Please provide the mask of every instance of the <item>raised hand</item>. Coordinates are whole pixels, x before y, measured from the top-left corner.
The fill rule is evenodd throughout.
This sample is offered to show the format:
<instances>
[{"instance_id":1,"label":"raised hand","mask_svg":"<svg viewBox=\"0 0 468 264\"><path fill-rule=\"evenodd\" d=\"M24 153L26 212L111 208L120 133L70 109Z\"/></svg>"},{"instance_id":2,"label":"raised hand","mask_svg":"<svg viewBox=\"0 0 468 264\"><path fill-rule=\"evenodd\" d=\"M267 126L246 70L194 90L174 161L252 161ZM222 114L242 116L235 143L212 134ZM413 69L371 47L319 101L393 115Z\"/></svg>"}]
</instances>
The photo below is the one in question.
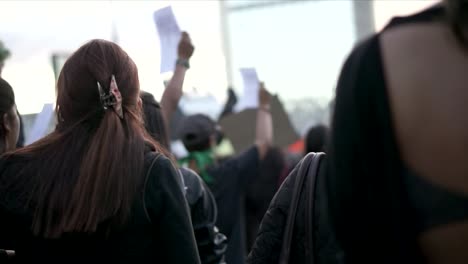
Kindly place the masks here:
<instances>
[{"instance_id":1,"label":"raised hand","mask_svg":"<svg viewBox=\"0 0 468 264\"><path fill-rule=\"evenodd\" d=\"M190 37L188 33L187 32L183 32L178 47L178 55L179 59L188 60L192 57L194 50L195 49L193 45Z\"/></svg>"},{"instance_id":2,"label":"raised hand","mask_svg":"<svg viewBox=\"0 0 468 264\"><path fill-rule=\"evenodd\" d=\"M269 107L270 104L272 99L271 100L272 96L271 95L265 87L264 83L262 82L258 85L260 85L259 94L259 106L264 107L264 106Z\"/></svg>"}]
</instances>

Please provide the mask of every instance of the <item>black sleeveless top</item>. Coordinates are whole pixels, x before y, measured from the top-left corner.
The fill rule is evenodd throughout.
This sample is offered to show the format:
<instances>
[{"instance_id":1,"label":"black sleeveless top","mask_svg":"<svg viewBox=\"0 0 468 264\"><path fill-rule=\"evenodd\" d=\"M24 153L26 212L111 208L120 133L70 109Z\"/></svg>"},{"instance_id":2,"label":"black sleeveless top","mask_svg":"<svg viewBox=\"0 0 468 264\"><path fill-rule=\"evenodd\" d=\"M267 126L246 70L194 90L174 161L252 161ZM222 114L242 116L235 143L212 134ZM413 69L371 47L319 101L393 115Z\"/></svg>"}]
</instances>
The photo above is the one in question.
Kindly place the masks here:
<instances>
[{"instance_id":1,"label":"black sleeveless top","mask_svg":"<svg viewBox=\"0 0 468 264\"><path fill-rule=\"evenodd\" d=\"M420 233L434 227L468 219L468 197L460 196L428 182L410 170L401 159L395 138L380 50L379 34L376 34L356 47L345 63L338 84L330 148L329 199L337 237L343 247L347 259L350 263L371 261L378 263L424 263L417 240ZM442 6L435 6L427 10L412 16L393 19L385 30L411 23L425 23L440 19L446 14Z\"/></svg>"}]
</instances>

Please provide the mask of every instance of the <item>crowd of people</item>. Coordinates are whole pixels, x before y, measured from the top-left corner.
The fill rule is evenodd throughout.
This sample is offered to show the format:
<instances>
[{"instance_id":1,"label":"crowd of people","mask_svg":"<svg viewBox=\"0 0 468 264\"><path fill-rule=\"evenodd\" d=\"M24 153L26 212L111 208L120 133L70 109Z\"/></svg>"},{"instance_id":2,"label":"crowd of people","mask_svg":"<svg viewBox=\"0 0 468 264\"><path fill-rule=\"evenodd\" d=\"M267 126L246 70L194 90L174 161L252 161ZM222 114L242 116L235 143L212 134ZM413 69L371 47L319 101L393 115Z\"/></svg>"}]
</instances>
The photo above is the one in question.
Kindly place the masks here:
<instances>
[{"instance_id":1,"label":"crowd of people","mask_svg":"<svg viewBox=\"0 0 468 264\"><path fill-rule=\"evenodd\" d=\"M124 50L112 41L91 40L74 52L65 63L57 80L56 126L53 132L30 145L22 146L22 125L15 101L14 86L0 77L0 263L78 263L100 261L112 263L211 263L215 264L324 263L466 263L468 259L468 167L464 159L468 132L464 106L468 98L466 70L468 66L468 2L464 0L445 0L417 14L393 19L386 28L357 45L347 59L339 76L331 128L321 125L313 126L304 137L303 159L298 163L289 161L286 150L275 145L270 93L264 83L259 83L255 138L248 149L227 157L219 157L216 150L227 138L218 122L203 114L190 115L181 120L176 132L170 126L183 94L182 88L195 48L189 35L183 32L179 43L174 72L159 102L151 94L140 89L137 66ZM177 135L188 152L187 156L179 159L171 152L170 135ZM9 52L0 44L0 76ZM223 116L230 115L235 100L228 100ZM306 155L320 152L327 155Z\"/></svg>"}]
</instances>

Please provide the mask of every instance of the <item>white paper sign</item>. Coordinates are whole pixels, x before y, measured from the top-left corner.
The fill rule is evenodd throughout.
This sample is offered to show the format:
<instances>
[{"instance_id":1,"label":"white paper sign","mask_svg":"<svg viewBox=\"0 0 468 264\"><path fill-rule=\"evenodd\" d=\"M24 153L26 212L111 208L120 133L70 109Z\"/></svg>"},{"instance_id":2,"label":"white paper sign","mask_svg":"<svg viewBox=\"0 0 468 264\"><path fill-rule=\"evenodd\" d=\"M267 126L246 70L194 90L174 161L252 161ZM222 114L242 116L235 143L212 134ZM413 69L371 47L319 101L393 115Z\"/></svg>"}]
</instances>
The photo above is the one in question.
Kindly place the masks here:
<instances>
[{"instance_id":1,"label":"white paper sign","mask_svg":"<svg viewBox=\"0 0 468 264\"><path fill-rule=\"evenodd\" d=\"M158 10L154 12L154 20L159 35L161 51L161 65L160 72L163 73L173 71L174 69L177 58L177 49L181 36L181 31L177 23L176 19L172 10L171 6L169 6Z\"/></svg>"},{"instance_id":2,"label":"white paper sign","mask_svg":"<svg viewBox=\"0 0 468 264\"><path fill-rule=\"evenodd\" d=\"M25 141L25 145L28 145L40 139L45 136L47 132L54 113L54 108L53 104L44 104L42 111L37 115L30 133L28 137Z\"/></svg>"},{"instance_id":3,"label":"white paper sign","mask_svg":"<svg viewBox=\"0 0 468 264\"><path fill-rule=\"evenodd\" d=\"M245 109L254 108L258 108L259 92L259 80L255 68L241 68L240 72L242 76L244 89L243 94L241 98L235 108L236 111L241 111Z\"/></svg>"}]
</instances>

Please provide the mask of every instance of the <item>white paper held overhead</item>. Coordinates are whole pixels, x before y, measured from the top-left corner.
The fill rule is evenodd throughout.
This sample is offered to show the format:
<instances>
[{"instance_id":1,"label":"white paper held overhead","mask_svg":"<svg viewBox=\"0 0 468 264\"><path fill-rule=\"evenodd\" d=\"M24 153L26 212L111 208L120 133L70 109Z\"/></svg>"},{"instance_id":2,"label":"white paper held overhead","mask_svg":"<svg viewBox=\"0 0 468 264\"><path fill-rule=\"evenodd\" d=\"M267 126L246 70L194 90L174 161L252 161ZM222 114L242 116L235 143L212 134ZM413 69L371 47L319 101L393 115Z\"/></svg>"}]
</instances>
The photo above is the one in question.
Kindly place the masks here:
<instances>
[{"instance_id":1,"label":"white paper held overhead","mask_svg":"<svg viewBox=\"0 0 468 264\"><path fill-rule=\"evenodd\" d=\"M181 36L181 31L178 25L171 6L169 6L158 10L154 12L154 21L159 35L161 51L160 58L161 56L161 61L160 72L163 73L173 71L174 69L177 58L177 49Z\"/></svg>"},{"instance_id":2,"label":"white paper held overhead","mask_svg":"<svg viewBox=\"0 0 468 264\"><path fill-rule=\"evenodd\" d=\"M258 108L259 85L259 79L256 72L255 68L241 68L240 71L243 81L244 90L243 88L243 94L239 102L236 106L236 111L241 111L245 109L254 108Z\"/></svg>"}]
</instances>

